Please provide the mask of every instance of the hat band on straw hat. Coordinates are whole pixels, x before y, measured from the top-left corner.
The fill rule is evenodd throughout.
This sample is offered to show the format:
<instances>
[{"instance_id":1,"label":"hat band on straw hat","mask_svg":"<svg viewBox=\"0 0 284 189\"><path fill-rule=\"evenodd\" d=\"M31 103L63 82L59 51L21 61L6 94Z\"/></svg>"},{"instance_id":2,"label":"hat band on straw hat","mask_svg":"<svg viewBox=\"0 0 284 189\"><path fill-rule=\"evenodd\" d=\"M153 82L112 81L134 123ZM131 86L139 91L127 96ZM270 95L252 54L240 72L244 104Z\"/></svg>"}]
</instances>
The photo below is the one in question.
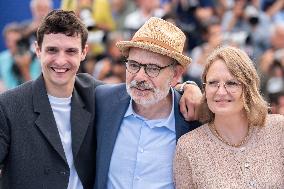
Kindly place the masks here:
<instances>
[{"instance_id":1,"label":"hat band on straw hat","mask_svg":"<svg viewBox=\"0 0 284 189\"><path fill-rule=\"evenodd\" d=\"M177 50L172 47L161 41L158 41L158 40L147 37L137 37L135 38L134 38L130 41L135 42L149 42L162 47L168 50L177 52L180 53Z\"/></svg>"}]
</instances>

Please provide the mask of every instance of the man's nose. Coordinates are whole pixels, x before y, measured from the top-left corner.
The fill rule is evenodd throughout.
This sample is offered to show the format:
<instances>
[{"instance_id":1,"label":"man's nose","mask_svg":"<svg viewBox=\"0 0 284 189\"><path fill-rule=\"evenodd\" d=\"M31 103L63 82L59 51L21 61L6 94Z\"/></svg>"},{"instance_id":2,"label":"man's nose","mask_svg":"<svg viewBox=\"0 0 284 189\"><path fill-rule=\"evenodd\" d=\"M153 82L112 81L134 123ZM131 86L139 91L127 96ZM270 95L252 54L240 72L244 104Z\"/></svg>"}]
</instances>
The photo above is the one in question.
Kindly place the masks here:
<instances>
[{"instance_id":1,"label":"man's nose","mask_svg":"<svg viewBox=\"0 0 284 189\"><path fill-rule=\"evenodd\" d=\"M66 63L67 61L67 54L66 56L65 52L59 52L55 58L55 61L56 63L61 65Z\"/></svg>"}]
</instances>

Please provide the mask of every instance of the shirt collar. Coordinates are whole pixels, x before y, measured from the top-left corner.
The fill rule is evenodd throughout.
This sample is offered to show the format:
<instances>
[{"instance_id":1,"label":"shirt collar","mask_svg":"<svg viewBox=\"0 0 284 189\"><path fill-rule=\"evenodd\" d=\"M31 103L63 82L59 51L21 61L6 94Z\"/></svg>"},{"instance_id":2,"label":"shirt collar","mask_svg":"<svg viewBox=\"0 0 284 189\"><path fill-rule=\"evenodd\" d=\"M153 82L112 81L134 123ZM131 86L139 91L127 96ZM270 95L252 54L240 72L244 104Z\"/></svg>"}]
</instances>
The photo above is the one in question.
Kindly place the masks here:
<instances>
[{"instance_id":1,"label":"shirt collar","mask_svg":"<svg viewBox=\"0 0 284 189\"><path fill-rule=\"evenodd\" d=\"M144 117L137 114L135 112L133 109L133 100L131 97L130 102L128 108L124 116L124 118L128 117L129 116L133 116L138 118L144 121L150 128L159 127L165 127L174 132L175 132L175 126L174 109L174 100L175 94L174 96L174 91L171 87L172 103L172 105L170 115L166 118L161 119L149 120L145 118Z\"/></svg>"}]
</instances>

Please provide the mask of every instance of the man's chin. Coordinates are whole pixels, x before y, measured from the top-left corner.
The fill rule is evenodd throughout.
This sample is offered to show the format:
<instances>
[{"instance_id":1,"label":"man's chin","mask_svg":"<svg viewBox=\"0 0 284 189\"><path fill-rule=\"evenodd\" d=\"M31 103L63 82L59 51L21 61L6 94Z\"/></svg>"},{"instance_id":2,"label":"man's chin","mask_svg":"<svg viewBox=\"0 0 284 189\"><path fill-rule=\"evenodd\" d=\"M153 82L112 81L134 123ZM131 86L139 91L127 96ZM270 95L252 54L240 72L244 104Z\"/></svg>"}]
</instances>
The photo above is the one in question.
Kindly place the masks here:
<instances>
[{"instance_id":1,"label":"man's chin","mask_svg":"<svg viewBox=\"0 0 284 189\"><path fill-rule=\"evenodd\" d=\"M157 103L155 99L146 99L136 98L132 98L135 103L135 104L140 105L144 107L148 107L156 104Z\"/></svg>"}]
</instances>

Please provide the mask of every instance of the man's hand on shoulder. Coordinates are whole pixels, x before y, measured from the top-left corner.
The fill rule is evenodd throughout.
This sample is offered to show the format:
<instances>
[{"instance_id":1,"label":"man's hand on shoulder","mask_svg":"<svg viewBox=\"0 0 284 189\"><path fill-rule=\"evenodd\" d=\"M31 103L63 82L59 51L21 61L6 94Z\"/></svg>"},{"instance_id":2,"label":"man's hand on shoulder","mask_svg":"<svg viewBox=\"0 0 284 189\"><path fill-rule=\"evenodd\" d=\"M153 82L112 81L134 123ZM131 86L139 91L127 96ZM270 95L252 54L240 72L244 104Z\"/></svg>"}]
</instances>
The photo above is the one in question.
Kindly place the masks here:
<instances>
[{"instance_id":1,"label":"man's hand on shoulder","mask_svg":"<svg viewBox=\"0 0 284 189\"><path fill-rule=\"evenodd\" d=\"M179 87L179 91L182 91L183 93L183 94L180 100L180 111L183 115L186 121L189 121L198 120L198 109L200 105L202 96L202 93L200 89L194 82L188 81L181 84L178 86L176 86L176 88Z\"/></svg>"}]
</instances>

